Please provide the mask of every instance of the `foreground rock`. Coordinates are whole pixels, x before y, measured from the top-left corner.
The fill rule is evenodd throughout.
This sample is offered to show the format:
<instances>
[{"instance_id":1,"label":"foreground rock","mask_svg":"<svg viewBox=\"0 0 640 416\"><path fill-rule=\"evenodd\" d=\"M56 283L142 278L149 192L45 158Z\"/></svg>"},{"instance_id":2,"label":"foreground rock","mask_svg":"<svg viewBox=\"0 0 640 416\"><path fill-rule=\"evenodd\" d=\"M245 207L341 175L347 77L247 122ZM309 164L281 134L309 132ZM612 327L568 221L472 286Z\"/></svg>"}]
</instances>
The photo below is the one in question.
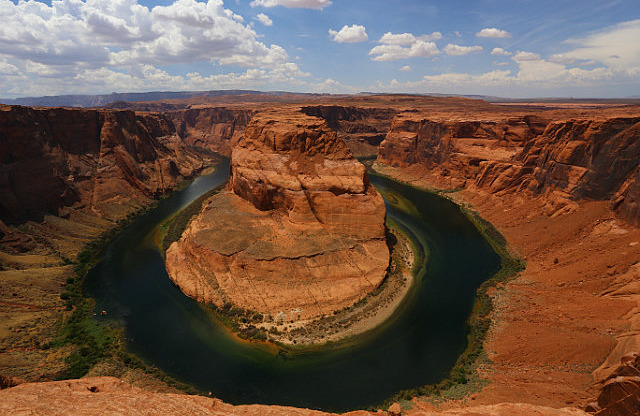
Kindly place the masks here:
<instances>
[{"instance_id":1,"label":"foreground rock","mask_svg":"<svg viewBox=\"0 0 640 416\"><path fill-rule=\"evenodd\" d=\"M389 262L389 253L385 238L385 208L382 198L368 181L364 167L352 157L351 153L322 120L293 112L284 115L271 113L254 116L243 139L232 153L230 190L210 199L201 213L193 220L181 239L167 250L167 268L172 279L188 295L200 301L213 303L219 307L233 306L271 316L274 321L292 321L325 315L353 304L378 286L384 278Z\"/></svg>"},{"instance_id":2,"label":"foreground rock","mask_svg":"<svg viewBox=\"0 0 640 416\"><path fill-rule=\"evenodd\" d=\"M26 384L0 391L0 413L13 415L50 416L63 415L67 416L100 414L105 416L116 415L174 415L217 416L235 415L240 416L286 416L322 416L331 414L325 412L281 406L251 405L234 406L213 398L177 394L155 393L143 390L111 377L101 377L54 382ZM576 409L555 409L547 407L515 403L506 403L492 406L478 406L446 411L431 411L425 412L417 410L405 411L401 414L420 416L460 415L487 416L537 415L542 416L584 416L588 414ZM356 411L344 414L348 416L388 415L393 413L381 412Z\"/></svg>"},{"instance_id":3,"label":"foreground rock","mask_svg":"<svg viewBox=\"0 0 640 416\"><path fill-rule=\"evenodd\" d=\"M621 358L619 366L610 374L600 382L602 389L596 401L589 404L586 410L600 416L607 416L640 414L640 354L636 353L629 353Z\"/></svg>"}]
</instances>

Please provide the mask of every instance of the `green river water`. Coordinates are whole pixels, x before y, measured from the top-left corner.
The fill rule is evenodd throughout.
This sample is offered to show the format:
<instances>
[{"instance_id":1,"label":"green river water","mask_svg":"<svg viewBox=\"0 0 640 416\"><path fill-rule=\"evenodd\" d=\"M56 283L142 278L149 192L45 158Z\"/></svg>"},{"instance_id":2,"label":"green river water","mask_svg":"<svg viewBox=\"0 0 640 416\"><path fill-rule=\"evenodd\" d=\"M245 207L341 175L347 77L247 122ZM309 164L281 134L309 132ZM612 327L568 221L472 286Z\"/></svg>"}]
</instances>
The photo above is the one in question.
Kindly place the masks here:
<instances>
[{"instance_id":1,"label":"green river water","mask_svg":"<svg viewBox=\"0 0 640 416\"><path fill-rule=\"evenodd\" d=\"M440 381L446 376L467 344L467 321L472 309L476 289L500 268L500 258L458 206L443 197L370 173L370 180L385 198L389 217L406 230L420 252L415 284L403 304L390 320L378 328L343 345L282 354L262 344L237 341L209 310L186 296L170 281L160 252L152 238L159 224L185 207L204 193L228 179L228 162L222 162L214 174L198 177L191 185L161 202L157 208L137 220L106 247L102 260L88 275L85 290L96 299L98 310L106 310L110 319L117 319L125 330L127 347L147 362L174 377L233 404L258 403L288 405L334 411L345 411L379 404L398 391Z\"/></svg>"}]
</instances>

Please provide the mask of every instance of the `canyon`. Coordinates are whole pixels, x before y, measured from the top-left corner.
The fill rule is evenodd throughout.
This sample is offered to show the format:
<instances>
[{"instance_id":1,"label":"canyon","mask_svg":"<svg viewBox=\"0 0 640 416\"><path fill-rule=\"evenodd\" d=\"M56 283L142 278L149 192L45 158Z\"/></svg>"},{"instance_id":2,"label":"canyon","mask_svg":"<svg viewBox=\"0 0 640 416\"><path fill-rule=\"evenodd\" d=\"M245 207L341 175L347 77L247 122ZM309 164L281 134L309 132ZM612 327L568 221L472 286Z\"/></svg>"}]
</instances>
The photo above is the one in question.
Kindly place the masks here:
<instances>
[{"instance_id":1,"label":"canyon","mask_svg":"<svg viewBox=\"0 0 640 416\"><path fill-rule=\"evenodd\" d=\"M207 165L209 150L232 156L230 189L210 199L202 212L191 222L182 240L170 248L166 258L171 275L186 293L200 300L225 301L258 311L263 300L241 298L248 290L233 292L223 281L224 271L216 273L216 285L202 281L198 268L258 268L262 260L283 257L297 259L321 253L345 275L329 273L347 280L344 264L353 261L359 264L372 252L379 261L367 263L366 277L330 293L325 287L302 301L301 314L324 314L353 302L380 282L389 260L384 241L384 206L351 154L375 159L373 169L414 185L448 191L444 195L479 214L499 230L514 253L526 260L526 270L489 292L493 301L492 324L483 348L487 356L477 372L490 383L462 399L439 402L413 398L404 414L583 414L582 408L603 416L638 410L637 367L631 354L640 351L638 267L640 260L640 144L640 107L631 105L492 105L480 100L391 95L385 96L322 97L265 102L258 97L230 102L169 100L160 104L129 103L126 110L37 109L3 106L0 115L0 153L3 159L0 193L2 277L0 347L0 373L27 381L49 380L60 370L65 352L40 349L35 342L54 338L55 329L45 324L64 313L59 291L73 269L64 259L72 259L84 244L127 214L169 190ZM3 405L15 411L28 394L64 396L76 388L81 402L92 407L91 378L54 384L26 384L1 391ZM182 397L214 414L260 413L289 414L306 411L277 408L233 408L214 399ZM168 400L164 393L151 393L129 386L118 396L110 396L120 381L103 379L104 400L138 397L157 403ZM287 238L297 253L266 253L251 245L257 240ZM289 298L301 289L293 287L261 312L270 313L295 309ZM128 370L114 375L136 384L167 391L158 381L142 383L140 374ZM223 227L217 214L222 212L232 224L254 224L250 232ZM214 256L203 254L221 234L238 236L224 241ZM366 211L358 218L336 214L334 206ZM346 241L354 261L338 254ZM188 275L178 279L172 264L178 264ZM318 230L318 240L307 239L304 230ZM196 263L187 252L202 256ZM323 177L318 189L315 177ZM240 259L247 251L254 256Z\"/></svg>"}]
</instances>

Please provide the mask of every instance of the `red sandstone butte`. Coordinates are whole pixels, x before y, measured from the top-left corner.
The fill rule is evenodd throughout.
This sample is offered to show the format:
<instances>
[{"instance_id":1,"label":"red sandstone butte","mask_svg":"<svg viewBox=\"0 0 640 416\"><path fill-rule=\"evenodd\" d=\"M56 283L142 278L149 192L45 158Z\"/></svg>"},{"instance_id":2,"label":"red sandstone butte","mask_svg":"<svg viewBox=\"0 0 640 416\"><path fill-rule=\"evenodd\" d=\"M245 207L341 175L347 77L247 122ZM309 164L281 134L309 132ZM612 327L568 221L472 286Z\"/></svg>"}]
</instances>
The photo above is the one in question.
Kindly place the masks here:
<instances>
[{"instance_id":1,"label":"red sandstone butte","mask_svg":"<svg viewBox=\"0 0 640 416\"><path fill-rule=\"evenodd\" d=\"M230 189L209 199L200 214L194 218L180 240L171 245L167 252L167 268L172 279L186 294L200 301L222 306L226 304L270 315L276 320L293 320L313 318L350 306L378 286L384 278L389 262L389 253L385 237L385 207L382 198L369 182L364 167L352 156L351 152L323 120L290 110L284 114L272 112L255 115L238 145L232 152Z\"/></svg>"}]
</instances>

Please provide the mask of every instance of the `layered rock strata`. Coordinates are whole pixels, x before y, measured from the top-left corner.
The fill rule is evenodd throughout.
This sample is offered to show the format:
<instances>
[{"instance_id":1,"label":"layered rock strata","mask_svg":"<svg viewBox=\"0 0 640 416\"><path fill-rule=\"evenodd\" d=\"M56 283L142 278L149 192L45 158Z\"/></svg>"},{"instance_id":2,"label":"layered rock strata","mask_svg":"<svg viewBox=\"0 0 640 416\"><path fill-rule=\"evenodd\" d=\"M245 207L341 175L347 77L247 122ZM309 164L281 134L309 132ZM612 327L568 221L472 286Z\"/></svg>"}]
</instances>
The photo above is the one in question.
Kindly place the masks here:
<instances>
[{"instance_id":1,"label":"layered rock strata","mask_svg":"<svg viewBox=\"0 0 640 416\"><path fill-rule=\"evenodd\" d=\"M64 109L59 108L43 109L1 106L0 114L0 219L6 223L21 223L31 220L41 221L45 215L57 215L62 208L71 206L109 218L116 218L136 206L173 188L179 180L193 175L202 165L202 159L187 149L176 134L171 121L161 116L141 116L129 111Z\"/></svg>"},{"instance_id":2,"label":"layered rock strata","mask_svg":"<svg viewBox=\"0 0 640 416\"><path fill-rule=\"evenodd\" d=\"M269 113L255 116L238 146L233 150L229 190L210 199L201 213L193 220L179 241L171 245L167 252L167 268L172 279L186 294L200 301L210 302L218 306L229 305L270 315L275 321L306 319L327 314L351 305L377 287L384 278L389 261L384 225L385 209L382 198L368 181L364 166L355 160L346 146L322 120L297 113L281 114Z\"/></svg>"},{"instance_id":3,"label":"layered rock strata","mask_svg":"<svg viewBox=\"0 0 640 416\"><path fill-rule=\"evenodd\" d=\"M640 224L640 188L639 180L640 145L637 138L640 134L640 117L625 117L574 119L549 122L538 116L523 116L489 121L475 120L433 121L421 115L405 112L395 117L391 129L380 146L377 160L386 165L403 168L416 167L447 179L451 187L478 187L495 194L529 192L535 195L543 194L547 202L545 210L550 216L575 210L577 200L610 200L614 208L623 219L634 224Z\"/></svg>"},{"instance_id":4,"label":"layered rock strata","mask_svg":"<svg viewBox=\"0 0 640 416\"><path fill-rule=\"evenodd\" d=\"M326 121L330 128L337 132L339 137L343 140L356 156L363 156L376 155L379 144L383 141L390 128L393 118L397 114L397 110L390 108L362 107L331 105L304 106L300 110L307 115L321 117Z\"/></svg>"},{"instance_id":5,"label":"layered rock strata","mask_svg":"<svg viewBox=\"0 0 640 416\"><path fill-rule=\"evenodd\" d=\"M211 108L196 108L169 112L165 115L171 118L176 127L176 131L186 144L200 148L208 149L229 157L232 149L244 134L245 129L251 119L253 111L249 109L237 109L221 107L213 107Z\"/></svg>"},{"instance_id":6,"label":"layered rock strata","mask_svg":"<svg viewBox=\"0 0 640 416\"><path fill-rule=\"evenodd\" d=\"M396 116L384 141L380 144L377 160L387 165L402 168L417 166L431 170L437 170L440 175L456 179L454 186L463 186L468 179L474 179L480 171L480 163L487 160L508 160L520 151L528 140L543 132L546 121L540 117L532 116L494 117L490 119L458 118L447 120L425 118L425 113L405 111Z\"/></svg>"},{"instance_id":7,"label":"layered rock strata","mask_svg":"<svg viewBox=\"0 0 640 416\"><path fill-rule=\"evenodd\" d=\"M62 295L66 285L77 279L72 262L85 245L116 225L116 221L151 203L153 199L172 189L181 181L196 174L206 162L183 144L168 118L157 115L138 115L131 111L43 108L39 109L0 105L0 373L23 380L48 379L60 376L66 365L64 357L70 352L69 347L46 347L58 339L61 321L71 314ZM0 378L0 389L7 381Z\"/></svg>"}]
</instances>

